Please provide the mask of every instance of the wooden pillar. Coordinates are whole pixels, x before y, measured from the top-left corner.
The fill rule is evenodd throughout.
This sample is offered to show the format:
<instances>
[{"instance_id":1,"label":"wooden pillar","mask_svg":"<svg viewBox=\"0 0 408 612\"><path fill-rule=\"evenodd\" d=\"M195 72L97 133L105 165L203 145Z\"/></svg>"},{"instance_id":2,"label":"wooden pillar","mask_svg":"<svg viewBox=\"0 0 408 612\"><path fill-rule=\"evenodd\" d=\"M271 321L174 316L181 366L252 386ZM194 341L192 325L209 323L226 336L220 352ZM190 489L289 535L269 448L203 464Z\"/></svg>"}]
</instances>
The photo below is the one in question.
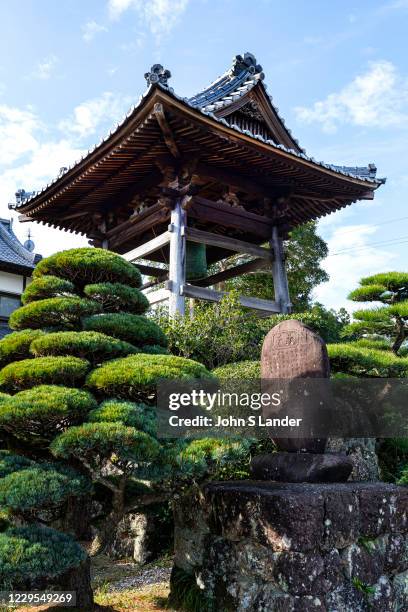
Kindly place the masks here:
<instances>
[{"instance_id":1,"label":"wooden pillar","mask_svg":"<svg viewBox=\"0 0 408 612\"><path fill-rule=\"evenodd\" d=\"M185 281L185 258L186 254L184 230L185 224L185 212L181 205L181 200L177 199L176 203L171 213L170 235L169 262L169 316L174 317L177 315L185 316L185 298L181 294L181 288Z\"/></svg>"},{"instance_id":2,"label":"wooden pillar","mask_svg":"<svg viewBox=\"0 0 408 612\"><path fill-rule=\"evenodd\" d=\"M281 313L286 314L291 312L291 307L285 263L283 240L279 234L278 227L274 226L272 229L272 237L270 241L270 245L273 252L273 257L272 270L275 295L275 301L280 305Z\"/></svg>"}]
</instances>

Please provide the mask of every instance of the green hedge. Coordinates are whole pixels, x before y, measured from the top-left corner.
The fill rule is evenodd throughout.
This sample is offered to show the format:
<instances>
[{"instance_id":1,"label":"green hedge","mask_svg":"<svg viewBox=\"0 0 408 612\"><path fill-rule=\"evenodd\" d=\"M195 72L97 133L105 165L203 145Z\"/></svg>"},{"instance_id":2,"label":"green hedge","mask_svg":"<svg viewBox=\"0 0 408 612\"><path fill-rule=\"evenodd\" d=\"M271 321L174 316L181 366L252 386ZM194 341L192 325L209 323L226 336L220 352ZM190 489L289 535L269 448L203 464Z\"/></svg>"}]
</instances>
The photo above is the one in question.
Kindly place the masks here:
<instances>
[{"instance_id":1,"label":"green hedge","mask_svg":"<svg viewBox=\"0 0 408 612\"><path fill-rule=\"evenodd\" d=\"M0 342L0 368L11 362L32 357L31 356L29 348L30 349L31 342L45 333L38 329L34 330L26 329L21 331L13 332L5 336Z\"/></svg>"},{"instance_id":2,"label":"green hedge","mask_svg":"<svg viewBox=\"0 0 408 612\"><path fill-rule=\"evenodd\" d=\"M86 553L72 537L48 528L35 526L11 528L0 534L0 590L25 588L40 578L54 578L79 565L86 559Z\"/></svg>"},{"instance_id":3,"label":"green hedge","mask_svg":"<svg viewBox=\"0 0 408 612\"><path fill-rule=\"evenodd\" d=\"M8 400L0 405L0 428L12 433L15 437L25 440L32 444L53 438L56 434L66 427L83 421L89 412L97 407L96 401L90 393L86 391L65 387L49 385L41 385L34 388L17 393Z\"/></svg>"},{"instance_id":4,"label":"green hedge","mask_svg":"<svg viewBox=\"0 0 408 612\"><path fill-rule=\"evenodd\" d=\"M243 361L241 362L233 363L218 367L212 370L213 375L220 379L228 380L231 379L247 380L256 379L260 379L260 361Z\"/></svg>"},{"instance_id":5,"label":"green hedge","mask_svg":"<svg viewBox=\"0 0 408 612\"><path fill-rule=\"evenodd\" d=\"M408 358L397 357L391 352L362 347L353 343L347 344L339 344L327 345L331 367L334 371L347 373L358 376L387 377L401 377L403 378L408 376Z\"/></svg>"},{"instance_id":6,"label":"green hedge","mask_svg":"<svg viewBox=\"0 0 408 612\"><path fill-rule=\"evenodd\" d=\"M62 251L40 261L34 270L33 277L38 278L48 274L70 280L79 288L89 284L101 282L121 282L136 287L141 286L141 275L136 267L115 253L103 249L86 247Z\"/></svg>"},{"instance_id":7,"label":"green hedge","mask_svg":"<svg viewBox=\"0 0 408 612\"><path fill-rule=\"evenodd\" d=\"M15 512L39 511L59 507L71 497L79 497L91 492L90 480L71 469L66 467L61 469L53 464L39 464L11 473L0 480L0 505Z\"/></svg>"},{"instance_id":8,"label":"green hedge","mask_svg":"<svg viewBox=\"0 0 408 612\"><path fill-rule=\"evenodd\" d=\"M88 416L88 421L93 422L119 422L126 426L134 427L151 435L155 435L157 426L156 423L156 417L152 409L145 404L129 402L124 400L112 399L101 403L99 407L91 411Z\"/></svg>"},{"instance_id":9,"label":"green hedge","mask_svg":"<svg viewBox=\"0 0 408 612\"><path fill-rule=\"evenodd\" d=\"M119 283L99 283L85 286L84 291L85 295L89 298L96 301L101 304L105 312L129 312L135 314L142 314L149 309L149 302L146 296L138 289Z\"/></svg>"},{"instance_id":10,"label":"green hedge","mask_svg":"<svg viewBox=\"0 0 408 612\"><path fill-rule=\"evenodd\" d=\"M4 367L0 372L0 384L6 389L12 391L17 391L29 388L38 385L49 385L81 386L89 369L90 365L88 361L75 357L39 357L35 359L28 359L12 363Z\"/></svg>"},{"instance_id":11,"label":"green hedge","mask_svg":"<svg viewBox=\"0 0 408 612\"><path fill-rule=\"evenodd\" d=\"M143 316L124 313L114 313L110 314L102 314L85 317L83 324L84 329L98 331L130 343L136 346L151 345L167 346L167 340L165 335L158 325L151 320Z\"/></svg>"},{"instance_id":12,"label":"green hedge","mask_svg":"<svg viewBox=\"0 0 408 612\"><path fill-rule=\"evenodd\" d=\"M153 461L158 454L160 447L157 441L147 434L132 427L125 426L121 423L114 422L110 423L104 422L100 423L85 423L79 426L70 428L53 440L50 447L52 452L55 456L67 459L76 458L98 463L98 458L110 459L114 456L113 463L117 465L121 463L145 461Z\"/></svg>"},{"instance_id":13,"label":"green hedge","mask_svg":"<svg viewBox=\"0 0 408 612\"><path fill-rule=\"evenodd\" d=\"M14 329L34 328L32 329L55 327L59 328L74 329L80 327L80 319L85 316L97 313L101 307L97 303L90 300L74 297L64 297L62 298L52 298L31 302L14 311L11 315L9 321L9 326Z\"/></svg>"},{"instance_id":14,"label":"green hedge","mask_svg":"<svg viewBox=\"0 0 408 612\"><path fill-rule=\"evenodd\" d=\"M93 363L98 363L102 361L140 352L137 348L132 345L102 333L91 331L73 332L59 332L46 334L31 343L30 351L35 357L46 356L62 356L73 355L80 358L88 360Z\"/></svg>"},{"instance_id":15,"label":"green hedge","mask_svg":"<svg viewBox=\"0 0 408 612\"><path fill-rule=\"evenodd\" d=\"M70 281L53 276L43 276L33 280L24 291L21 298L24 305L34 301L55 297L66 297L75 294L75 287Z\"/></svg>"},{"instance_id":16,"label":"green hedge","mask_svg":"<svg viewBox=\"0 0 408 612\"><path fill-rule=\"evenodd\" d=\"M147 397L156 390L156 386L159 381L165 379L199 379L212 378L207 369L201 364L193 360L167 355L153 355L139 354L109 362L90 372L87 378L87 386L98 393L137 401Z\"/></svg>"}]
</instances>

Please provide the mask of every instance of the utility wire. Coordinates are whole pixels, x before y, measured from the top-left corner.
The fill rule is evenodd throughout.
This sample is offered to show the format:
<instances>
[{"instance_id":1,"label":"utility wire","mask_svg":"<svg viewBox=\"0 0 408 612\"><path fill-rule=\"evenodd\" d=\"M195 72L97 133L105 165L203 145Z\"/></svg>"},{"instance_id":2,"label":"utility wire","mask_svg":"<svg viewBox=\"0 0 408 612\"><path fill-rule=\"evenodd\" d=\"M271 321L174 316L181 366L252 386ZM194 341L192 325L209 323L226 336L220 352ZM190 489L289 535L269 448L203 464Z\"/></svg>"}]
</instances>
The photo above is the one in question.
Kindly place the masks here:
<instances>
[{"instance_id":1,"label":"utility wire","mask_svg":"<svg viewBox=\"0 0 408 612\"><path fill-rule=\"evenodd\" d=\"M369 249L374 246L385 245L391 246L393 244L403 244L408 242L408 235L400 237L383 241L371 243L357 247L352 247L340 250L339 252L329 254L328 257L340 255L350 252L358 250L364 250Z\"/></svg>"}]
</instances>

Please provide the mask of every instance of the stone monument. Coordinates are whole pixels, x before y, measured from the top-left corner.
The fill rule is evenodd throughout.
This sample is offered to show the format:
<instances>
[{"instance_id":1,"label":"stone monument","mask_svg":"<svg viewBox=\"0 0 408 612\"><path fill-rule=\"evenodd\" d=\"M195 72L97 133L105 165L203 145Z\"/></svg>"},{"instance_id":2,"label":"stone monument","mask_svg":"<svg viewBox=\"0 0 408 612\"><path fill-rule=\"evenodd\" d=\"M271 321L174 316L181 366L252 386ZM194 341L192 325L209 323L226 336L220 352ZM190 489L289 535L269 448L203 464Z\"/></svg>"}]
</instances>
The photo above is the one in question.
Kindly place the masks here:
<instances>
[{"instance_id":1,"label":"stone monument","mask_svg":"<svg viewBox=\"0 0 408 612\"><path fill-rule=\"evenodd\" d=\"M374 610L384 612L402 612L408 609L408 488L380 482L344 482L352 470L349 457L339 454L324 454L326 442L325 438L275 438L279 452L254 458L251 469L254 480L210 483L200 489L195 488L180 498L175 506L175 558L171 581L172 599L184 605L183 595L194 589L203 612L367 612ZM325 344L318 336L299 322L291 320L279 324L266 337L262 354L262 375L265 381L277 379L329 378L329 365Z\"/></svg>"},{"instance_id":2,"label":"stone monument","mask_svg":"<svg viewBox=\"0 0 408 612\"><path fill-rule=\"evenodd\" d=\"M320 379L319 383L329 379L330 373L329 359L324 341L314 332L297 320L286 320L275 326L267 335L262 348L261 365L262 388L266 391L277 382L281 382L290 393L290 384L297 386L297 394L294 394L294 403L299 395L299 385L303 379ZM290 438L274 437L273 432L271 436L279 452L273 454L261 455L254 458L251 465L251 475L256 479L289 482L338 482L347 480L353 468L351 460L344 454L324 454L327 440L323 438L310 438L294 437ZM315 394L309 403L303 398L300 406L290 408L299 410L295 416L305 416L304 412L309 412L308 416L311 421L319 418L319 404ZM267 407L268 416L278 408ZM320 383L318 389L327 396L327 392Z\"/></svg>"}]
</instances>

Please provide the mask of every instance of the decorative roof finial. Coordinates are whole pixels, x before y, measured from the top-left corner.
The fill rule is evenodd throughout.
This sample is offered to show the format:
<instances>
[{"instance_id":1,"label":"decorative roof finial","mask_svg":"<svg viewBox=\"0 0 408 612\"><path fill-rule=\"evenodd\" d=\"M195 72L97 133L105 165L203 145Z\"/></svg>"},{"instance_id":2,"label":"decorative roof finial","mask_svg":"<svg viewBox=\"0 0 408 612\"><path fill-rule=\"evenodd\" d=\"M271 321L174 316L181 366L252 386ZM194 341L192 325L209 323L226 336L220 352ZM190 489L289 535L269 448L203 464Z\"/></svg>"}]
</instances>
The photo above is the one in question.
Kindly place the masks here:
<instances>
[{"instance_id":1,"label":"decorative roof finial","mask_svg":"<svg viewBox=\"0 0 408 612\"><path fill-rule=\"evenodd\" d=\"M31 236L32 237L30 229L29 228L27 235L27 239L24 243L24 247L30 252L33 252L35 247L35 243L31 240Z\"/></svg>"},{"instance_id":2,"label":"decorative roof finial","mask_svg":"<svg viewBox=\"0 0 408 612\"><path fill-rule=\"evenodd\" d=\"M151 67L150 72L145 73L144 77L145 77L148 86L152 84L160 83L165 86L168 85L167 81L171 76L171 72L168 70L163 68L162 64L155 64Z\"/></svg>"},{"instance_id":3,"label":"decorative roof finial","mask_svg":"<svg viewBox=\"0 0 408 612\"><path fill-rule=\"evenodd\" d=\"M262 65L258 64L254 55L248 52L243 55L236 55L233 60L232 72L234 76L238 76L243 70L248 71L251 75L260 74L260 78L263 79L265 74L262 71Z\"/></svg>"}]
</instances>

